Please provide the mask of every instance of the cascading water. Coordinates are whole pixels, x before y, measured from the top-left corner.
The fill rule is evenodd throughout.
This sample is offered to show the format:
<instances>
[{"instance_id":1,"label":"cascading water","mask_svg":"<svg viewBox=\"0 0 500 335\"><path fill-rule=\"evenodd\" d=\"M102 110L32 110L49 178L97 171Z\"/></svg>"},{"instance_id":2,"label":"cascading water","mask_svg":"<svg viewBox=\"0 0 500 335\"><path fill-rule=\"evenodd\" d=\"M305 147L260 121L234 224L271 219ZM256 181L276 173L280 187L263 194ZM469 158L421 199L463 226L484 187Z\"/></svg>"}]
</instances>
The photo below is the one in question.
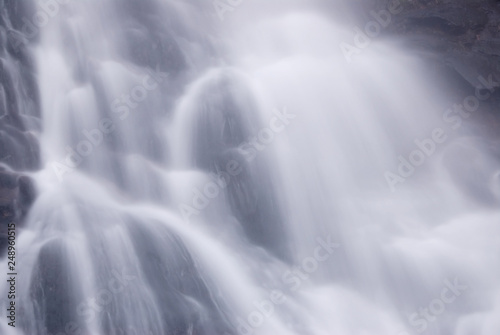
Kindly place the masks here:
<instances>
[{"instance_id":1,"label":"cascading water","mask_svg":"<svg viewBox=\"0 0 500 335\"><path fill-rule=\"evenodd\" d=\"M316 1L242 1L228 11L200 1L150 0L62 1L41 31L36 53L43 125L40 137L43 169L33 174L39 195L17 240L17 327L6 325L6 303L2 307L1 334L171 335L176 334L340 335L465 334L493 335L500 332L499 241L499 160L487 154L473 138L456 135L457 118L442 117L448 102L439 85L430 83L423 65L394 46L376 42L361 52L353 63L347 63L338 44L352 39L352 29L342 21L346 8ZM472 170L461 167L464 159L474 161L474 179L467 179ZM1 281L2 300L9 286ZM428 154L410 157L417 148ZM2 259L0 268L7 269L7 259Z\"/></svg>"}]
</instances>

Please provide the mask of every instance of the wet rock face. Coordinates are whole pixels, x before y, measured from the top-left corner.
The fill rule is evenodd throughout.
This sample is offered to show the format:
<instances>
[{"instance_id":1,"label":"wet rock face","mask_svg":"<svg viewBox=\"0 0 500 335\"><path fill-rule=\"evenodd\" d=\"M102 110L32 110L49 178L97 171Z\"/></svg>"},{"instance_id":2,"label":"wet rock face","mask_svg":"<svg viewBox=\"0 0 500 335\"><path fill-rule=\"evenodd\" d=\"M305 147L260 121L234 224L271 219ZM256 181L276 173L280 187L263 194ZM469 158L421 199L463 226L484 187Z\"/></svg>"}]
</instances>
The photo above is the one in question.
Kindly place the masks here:
<instances>
[{"instance_id":1,"label":"wet rock face","mask_svg":"<svg viewBox=\"0 0 500 335\"><path fill-rule=\"evenodd\" d=\"M396 17L390 30L394 33L403 34L413 46L438 53L444 61L448 61L451 66L456 69L458 73L466 73L468 69L477 69L477 73L492 72L500 73L498 62L500 41L500 3L496 1L476 1L466 0L455 1L439 0L430 2L418 1L411 5L407 5L405 10ZM473 85L477 84L472 74L464 74L464 78Z\"/></svg>"},{"instance_id":2,"label":"wet rock face","mask_svg":"<svg viewBox=\"0 0 500 335\"><path fill-rule=\"evenodd\" d=\"M7 227L9 223L14 222L16 223L16 227L22 227L22 223L35 199L35 188L32 181L29 177L10 172L0 171L0 257L4 255L7 244Z\"/></svg>"},{"instance_id":3,"label":"wet rock face","mask_svg":"<svg viewBox=\"0 0 500 335\"><path fill-rule=\"evenodd\" d=\"M489 137L500 139L498 130L500 126L500 113L498 106L500 99L500 1L493 0L353 0L362 7L361 12L360 25L375 20L370 11L380 12L388 9L392 3L398 3L401 9L397 15L392 15L389 24L381 30L380 35L395 37L413 52L429 62L429 66L439 80L443 79L453 88L456 101L462 101L465 96L476 95L476 91L487 92L489 98L481 102L481 115L476 118L478 124L473 126L478 129L478 135L488 133Z\"/></svg>"},{"instance_id":4,"label":"wet rock face","mask_svg":"<svg viewBox=\"0 0 500 335\"><path fill-rule=\"evenodd\" d=\"M0 174L0 222L24 219L35 198L35 188L32 179L26 176L20 176L16 173L1 171Z\"/></svg>"},{"instance_id":5,"label":"wet rock face","mask_svg":"<svg viewBox=\"0 0 500 335\"><path fill-rule=\"evenodd\" d=\"M382 10L395 1L401 4L402 11L391 18L391 22L383 32L388 34L402 37L406 45L428 57L438 61L457 73L468 83L475 88L482 84L477 78L481 76L495 75L500 78L500 2L493 0L413 0L373 0L368 2L371 9ZM367 16L366 19L374 19Z\"/></svg>"},{"instance_id":6,"label":"wet rock face","mask_svg":"<svg viewBox=\"0 0 500 335\"><path fill-rule=\"evenodd\" d=\"M36 42L23 34L23 22L32 16L34 7L31 1L2 0L0 4L0 257L5 254L7 226L10 222L16 222L16 227L22 227L22 222L35 198L35 188L32 180L22 172L33 171L39 168L39 154L38 135L40 128L39 94L35 78L35 65L28 48L28 44Z\"/></svg>"}]
</instances>

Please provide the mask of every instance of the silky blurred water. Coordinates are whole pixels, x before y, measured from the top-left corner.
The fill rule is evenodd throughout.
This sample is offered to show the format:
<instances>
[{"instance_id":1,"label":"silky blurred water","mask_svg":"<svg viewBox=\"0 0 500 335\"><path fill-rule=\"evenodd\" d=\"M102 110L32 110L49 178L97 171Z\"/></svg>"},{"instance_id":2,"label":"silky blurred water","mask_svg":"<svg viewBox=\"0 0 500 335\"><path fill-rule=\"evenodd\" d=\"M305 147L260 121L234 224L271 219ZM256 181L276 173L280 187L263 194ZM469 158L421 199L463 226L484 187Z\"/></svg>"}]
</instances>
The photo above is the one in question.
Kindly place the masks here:
<instances>
[{"instance_id":1,"label":"silky blurred water","mask_svg":"<svg viewBox=\"0 0 500 335\"><path fill-rule=\"evenodd\" d=\"M388 42L375 40L348 63L339 45L353 42L354 33L347 6L316 1L236 1L223 13L210 2L162 0L90 0L61 3L40 30L40 44L33 49L38 65L43 125L41 139L43 169L33 175L40 194L18 239L17 328L7 327L3 308L1 334L90 334L95 335L142 334L375 335L431 334L494 335L500 331L499 252L499 160L488 153L484 140L464 135L454 127L458 119L443 116L450 103L444 88L431 81L425 64Z\"/></svg>"}]
</instances>

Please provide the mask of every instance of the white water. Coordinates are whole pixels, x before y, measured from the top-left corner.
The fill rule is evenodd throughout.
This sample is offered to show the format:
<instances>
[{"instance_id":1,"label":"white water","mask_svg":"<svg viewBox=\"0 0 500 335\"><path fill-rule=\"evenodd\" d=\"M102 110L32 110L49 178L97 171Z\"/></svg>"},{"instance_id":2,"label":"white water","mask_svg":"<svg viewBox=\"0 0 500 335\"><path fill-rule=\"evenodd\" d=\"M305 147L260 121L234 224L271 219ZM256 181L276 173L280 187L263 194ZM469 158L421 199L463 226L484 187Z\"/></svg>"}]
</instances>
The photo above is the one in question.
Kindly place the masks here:
<instances>
[{"instance_id":1,"label":"white water","mask_svg":"<svg viewBox=\"0 0 500 335\"><path fill-rule=\"evenodd\" d=\"M315 3L244 2L219 21L211 5L176 1L106 1L69 2L41 31L41 42L35 51L38 62L44 129L41 140L45 168L34 175L40 192L25 229L18 237L18 310L16 330L0 323L1 334L186 334L331 335L474 334L493 335L500 332L499 248L498 162L481 149L479 140L463 136L441 117L449 102L437 85L429 82L424 65L393 46L378 42L363 50L353 63L346 63L338 44L352 39L351 27ZM392 193L384 173L397 171L399 154L407 158L416 147L414 139L430 138L434 128L441 128L448 138ZM111 119L115 128L102 139L96 134L79 166L61 171L68 145L77 151L86 131L97 128L106 119ZM451 303L443 302L442 293L446 280L467 286ZM209 173L227 171L230 163L236 171L222 188ZM128 103L116 103L117 98L134 92L147 94ZM428 321L418 312L437 299ZM218 193L204 202L192 190ZM268 302L277 290L285 297L277 303ZM330 240L335 243L330 253L321 247ZM286 122L276 120L276 113L289 116ZM467 182L472 170L475 176L472 189ZM141 4L127 9L128 2Z\"/></svg>"}]
</instances>

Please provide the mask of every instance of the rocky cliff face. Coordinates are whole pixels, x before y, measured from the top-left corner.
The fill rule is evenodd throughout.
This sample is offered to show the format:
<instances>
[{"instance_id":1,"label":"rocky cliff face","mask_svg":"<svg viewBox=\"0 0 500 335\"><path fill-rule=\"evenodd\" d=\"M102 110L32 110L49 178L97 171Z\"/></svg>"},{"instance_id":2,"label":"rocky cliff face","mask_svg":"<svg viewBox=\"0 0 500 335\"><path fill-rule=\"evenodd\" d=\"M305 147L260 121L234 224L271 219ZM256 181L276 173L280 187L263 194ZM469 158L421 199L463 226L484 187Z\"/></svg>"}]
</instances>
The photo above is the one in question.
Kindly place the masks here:
<instances>
[{"instance_id":1,"label":"rocky cliff face","mask_svg":"<svg viewBox=\"0 0 500 335\"><path fill-rule=\"evenodd\" d=\"M500 140L500 115L500 1L494 0L354 0L361 14L360 25L375 19L370 12L379 12L396 5L399 13L391 15L390 22L381 31L379 38L389 37L398 40L415 54L426 60L438 80L443 80L452 85L454 98L458 102L468 95L487 94L488 98L481 102L481 113L473 125L479 134L493 137Z\"/></svg>"},{"instance_id":2,"label":"rocky cliff face","mask_svg":"<svg viewBox=\"0 0 500 335\"><path fill-rule=\"evenodd\" d=\"M39 151L37 137L40 130L40 116L38 90L35 78L35 69L30 50L30 46L36 42L34 35L26 36L22 29L35 13L30 1L2 0L0 4L0 256L5 253L7 224L13 221L22 227L22 222L34 200L35 192L33 182L27 174L39 168Z\"/></svg>"},{"instance_id":3,"label":"rocky cliff face","mask_svg":"<svg viewBox=\"0 0 500 335\"><path fill-rule=\"evenodd\" d=\"M486 1L462 0L456 1L444 0L430 1L402 1L404 9L400 14L394 17L394 23L387 29L390 33L404 36L408 44L418 50L433 54L445 64L455 71L473 87L484 86L477 78L481 75L490 74L497 76L500 72L500 1ZM497 82L495 88L500 86Z\"/></svg>"}]
</instances>

